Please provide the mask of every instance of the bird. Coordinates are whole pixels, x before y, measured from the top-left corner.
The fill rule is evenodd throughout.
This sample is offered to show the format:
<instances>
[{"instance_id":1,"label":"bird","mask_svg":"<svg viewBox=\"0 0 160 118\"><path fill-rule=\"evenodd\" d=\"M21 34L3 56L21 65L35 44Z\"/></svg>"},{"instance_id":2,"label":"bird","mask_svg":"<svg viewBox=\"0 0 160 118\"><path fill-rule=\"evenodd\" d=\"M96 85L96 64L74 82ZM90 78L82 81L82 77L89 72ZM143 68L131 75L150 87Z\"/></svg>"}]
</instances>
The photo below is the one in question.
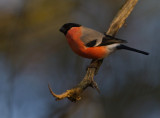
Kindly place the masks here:
<instances>
[{"instance_id":1,"label":"bird","mask_svg":"<svg viewBox=\"0 0 160 118\"><path fill-rule=\"evenodd\" d=\"M148 54L150 53L133 48L129 47L123 44L127 43L127 41L122 39L117 38L95 30L84 26L76 23L66 23L58 30L64 34L66 38L69 45L73 51L74 52L80 56L86 58L95 60L99 60L103 59L111 54L117 50L125 49L126 50L132 51L146 55L150 55Z\"/></svg>"}]
</instances>

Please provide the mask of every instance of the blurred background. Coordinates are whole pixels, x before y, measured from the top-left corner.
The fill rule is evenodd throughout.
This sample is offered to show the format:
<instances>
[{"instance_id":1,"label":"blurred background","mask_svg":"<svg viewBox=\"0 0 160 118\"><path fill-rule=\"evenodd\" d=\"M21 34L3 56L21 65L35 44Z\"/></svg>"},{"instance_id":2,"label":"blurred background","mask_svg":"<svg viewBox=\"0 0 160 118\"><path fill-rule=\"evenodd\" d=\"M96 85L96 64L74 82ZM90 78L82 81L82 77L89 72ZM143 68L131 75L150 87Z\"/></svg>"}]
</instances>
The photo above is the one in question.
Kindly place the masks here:
<instances>
[{"instance_id":1,"label":"blurred background","mask_svg":"<svg viewBox=\"0 0 160 118\"><path fill-rule=\"evenodd\" d=\"M159 49L160 38L159 34L160 28L160 17L159 13L160 9L160 0L152 0L139 1L132 13L127 20L125 26L120 30L116 36L120 38L125 39L129 42L128 45L142 50L150 52L149 56L142 55L137 53L126 51L118 51L105 59L103 64L100 69L98 74L95 79L99 86L101 92L99 95L96 90L89 88L84 92L82 100L76 103L72 103L67 99L56 101L49 92L48 83L50 83L54 92L59 94L71 88L81 81L85 73L86 66L90 63L90 59L85 59L78 56L71 51L63 34L59 32L59 28L66 22L75 22L97 30L101 32L107 31L110 23L119 9L124 4L125 0L89 0L85 1L79 0L0 0L0 118L83 118L160 118L160 54L159 56L160 48Z\"/></svg>"}]
</instances>

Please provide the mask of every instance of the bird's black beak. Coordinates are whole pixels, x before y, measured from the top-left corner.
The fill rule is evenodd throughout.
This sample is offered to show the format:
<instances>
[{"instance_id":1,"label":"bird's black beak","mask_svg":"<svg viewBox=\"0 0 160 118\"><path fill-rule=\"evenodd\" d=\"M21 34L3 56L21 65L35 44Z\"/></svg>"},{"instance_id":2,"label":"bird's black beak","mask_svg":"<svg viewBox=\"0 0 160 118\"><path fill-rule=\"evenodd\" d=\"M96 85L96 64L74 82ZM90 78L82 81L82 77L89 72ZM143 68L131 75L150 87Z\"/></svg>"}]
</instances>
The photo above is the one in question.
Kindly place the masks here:
<instances>
[{"instance_id":1,"label":"bird's black beak","mask_svg":"<svg viewBox=\"0 0 160 118\"><path fill-rule=\"evenodd\" d=\"M66 29L63 27L62 27L58 30L61 32L65 34L66 34Z\"/></svg>"},{"instance_id":2,"label":"bird's black beak","mask_svg":"<svg viewBox=\"0 0 160 118\"><path fill-rule=\"evenodd\" d=\"M64 32L64 30L62 26L59 30L60 32Z\"/></svg>"}]
</instances>

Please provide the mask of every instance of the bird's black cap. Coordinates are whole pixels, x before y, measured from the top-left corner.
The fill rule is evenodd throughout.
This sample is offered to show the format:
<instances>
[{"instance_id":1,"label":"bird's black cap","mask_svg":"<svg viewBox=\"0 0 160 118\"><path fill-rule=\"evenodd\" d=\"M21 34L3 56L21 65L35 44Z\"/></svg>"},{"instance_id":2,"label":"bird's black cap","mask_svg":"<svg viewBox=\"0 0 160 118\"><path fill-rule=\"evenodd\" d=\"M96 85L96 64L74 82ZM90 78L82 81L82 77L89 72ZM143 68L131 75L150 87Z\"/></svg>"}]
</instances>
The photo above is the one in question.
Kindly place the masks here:
<instances>
[{"instance_id":1,"label":"bird's black cap","mask_svg":"<svg viewBox=\"0 0 160 118\"><path fill-rule=\"evenodd\" d=\"M80 27L81 25L80 24L72 23L68 23L64 24L60 29L60 32L64 33L66 35L69 29L73 27Z\"/></svg>"}]
</instances>

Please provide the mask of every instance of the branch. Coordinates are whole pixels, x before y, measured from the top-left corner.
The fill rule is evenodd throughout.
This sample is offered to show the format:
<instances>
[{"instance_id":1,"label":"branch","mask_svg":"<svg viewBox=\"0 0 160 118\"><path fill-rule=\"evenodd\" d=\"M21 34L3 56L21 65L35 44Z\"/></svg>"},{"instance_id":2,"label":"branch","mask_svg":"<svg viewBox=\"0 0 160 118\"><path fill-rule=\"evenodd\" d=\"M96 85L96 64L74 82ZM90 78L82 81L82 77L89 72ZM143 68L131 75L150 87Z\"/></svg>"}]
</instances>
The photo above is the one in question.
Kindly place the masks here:
<instances>
[{"instance_id":1,"label":"branch","mask_svg":"<svg viewBox=\"0 0 160 118\"><path fill-rule=\"evenodd\" d=\"M67 98L73 102L75 102L81 99L81 95L84 90L88 87L91 86L89 87L95 88L99 91L98 87L96 83L93 78L95 78L94 77L98 71L103 61L104 60L92 60L92 61L87 69L86 73L83 79L78 85L71 89L63 93L58 95L53 92L49 84L48 86L51 93L56 99L56 100L60 100L66 98ZM124 24L126 19L130 14L133 9L138 1L139 0L127 0L126 2L121 9L120 9L115 17L111 23L109 28L107 32L106 33L107 35L114 36L123 25Z\"/></svg>"}]
</instances>

